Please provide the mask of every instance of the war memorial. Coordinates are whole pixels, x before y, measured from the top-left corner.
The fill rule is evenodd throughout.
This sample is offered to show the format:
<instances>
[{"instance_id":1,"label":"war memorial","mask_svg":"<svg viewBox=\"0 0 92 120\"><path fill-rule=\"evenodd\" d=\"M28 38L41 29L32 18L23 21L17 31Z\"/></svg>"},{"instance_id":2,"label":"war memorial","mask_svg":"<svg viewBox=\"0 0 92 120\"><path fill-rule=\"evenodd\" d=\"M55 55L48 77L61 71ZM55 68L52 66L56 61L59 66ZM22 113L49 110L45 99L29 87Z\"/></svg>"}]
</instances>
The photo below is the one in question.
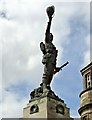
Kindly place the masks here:
<instances>
[{"instance_id":1,"label":"war memorial","mask_svg":"<svg viewBox=\"0 0 92 120\"><path fill-rule=\"evenodd\" d=\"M57 57L58 55L58 51L54 44L53 43L53 35L50 31L51 25L52 20L54 16L55 7L53 6L51 6L46 9L46 10L49 21L48 21L46 30L45 35L45 41L40 43L40 48L43 55L42 62L44 69L42 78L41 83L38 88L35 88L30 94L30 99L26 107L23 108L23 118L21 119L30 118L46 118L44 119L54 118L71 120L75 119L70 116L70 108L67 107L67 105L62 98L59 98L51 88L51 82L53 79L54 74L56 74L63 69L63 67L67 65L70 62L67 62L59 67L56 66ZM80 116L80 119L83 120L92 120L92 61L90 64L85 67L81 70L81 73L83 77L83 90L80 94L80 107L78 111Z\"/></svg>"}]
</instances>

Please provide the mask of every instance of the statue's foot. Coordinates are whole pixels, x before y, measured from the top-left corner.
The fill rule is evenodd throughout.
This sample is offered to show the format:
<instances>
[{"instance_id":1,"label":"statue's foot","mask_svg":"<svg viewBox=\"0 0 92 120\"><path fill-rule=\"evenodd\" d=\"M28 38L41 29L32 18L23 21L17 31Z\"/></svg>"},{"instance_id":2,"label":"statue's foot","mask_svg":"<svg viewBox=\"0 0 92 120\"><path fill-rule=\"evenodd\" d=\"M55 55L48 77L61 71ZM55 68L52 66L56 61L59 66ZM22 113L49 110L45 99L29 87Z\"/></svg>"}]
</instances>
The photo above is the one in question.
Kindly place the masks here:
<instances>
[{"instance_id":1,"label":"statue's foot","mask_svg":"<svg viewBox=\"0 0 92 120\"><path fill-rule=\"evenodd\" d=\"M47 84L41 83L40 85L42 89L43 87L43 91L44 89L51 90L51 88L49 84Z\"/></svg>"}]
</instances>

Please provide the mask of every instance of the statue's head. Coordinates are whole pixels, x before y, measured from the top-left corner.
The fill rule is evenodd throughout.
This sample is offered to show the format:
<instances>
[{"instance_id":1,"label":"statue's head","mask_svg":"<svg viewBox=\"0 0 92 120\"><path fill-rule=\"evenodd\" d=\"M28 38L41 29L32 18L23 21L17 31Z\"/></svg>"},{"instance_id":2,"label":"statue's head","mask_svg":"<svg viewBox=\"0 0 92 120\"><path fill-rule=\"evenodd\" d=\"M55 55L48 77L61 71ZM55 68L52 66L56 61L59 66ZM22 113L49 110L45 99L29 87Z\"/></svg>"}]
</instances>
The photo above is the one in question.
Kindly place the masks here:
<instances>
[{"instance_id":1,"label":"statue's head","mask_svg":"<svg viewBox=\"0 0 92 120\"><path fill-rule=\"evenodd\" d=\"M53 39L53 34L51 33L50 32L49 37L49 38L52 43Z\"/></svg>"}]
</instances>

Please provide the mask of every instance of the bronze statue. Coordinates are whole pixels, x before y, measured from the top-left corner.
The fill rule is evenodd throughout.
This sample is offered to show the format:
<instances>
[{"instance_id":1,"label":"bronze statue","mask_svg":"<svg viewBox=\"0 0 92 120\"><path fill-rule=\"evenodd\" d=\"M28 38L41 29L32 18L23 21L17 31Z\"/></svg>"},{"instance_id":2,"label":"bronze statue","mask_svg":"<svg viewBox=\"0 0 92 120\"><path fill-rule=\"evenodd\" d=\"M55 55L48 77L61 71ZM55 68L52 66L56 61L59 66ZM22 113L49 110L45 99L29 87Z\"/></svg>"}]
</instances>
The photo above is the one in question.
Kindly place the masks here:
<instances>
[{"instance_id":1,"label":"bronze statue","mask_svg":"<svg viewBox=\"0 0 92 120\"><path fill-rule=\"evenodd\" d=\"M61 69L69 63L67 61L63 66L59 67L56 67L56 63L58 51L52 42L53 40L53 35L54 34L50 33L51 23L53 17L54 11L55 10L54 6L49 6L51 7L48 7L46 11L49 19L49 22L48 22L46 31L45 36L45 45L42 41L40 44L40 47L43 54L43 57L42 62L44 65L44 72L43 74L41 86L43 86L43 88L48 88L46 87L50 86L51 81L53 77L53 75L61 70L63 70Z\"/></svg>"},{"instance_id":2,"label":"bronze statue","mask_svg":"<svg viewBox=\"0 0 92 120\"><path fill-rule=\"evenodd\" d=\"M44 71L42 79L42 83L39 85L41 86L33 90L30 94L31 100L29 102L42 96L48 96L50 97L58 100L64 102L64 101L59 98L59 97L55 95L55 93L51 90L50 85L52 79L54 74L55 74L61 70L63 70L61 69L69 63L67 62L60 67L56 67L56 63L58 51L52 42L53 40L53 36L51 32L50 34L51 22L53 17L54 11L55 10L54 6L51 6L47 8L47 13L49 20L49 22L48 22L46 31L45 36L45 45L42 41L40 44L40 47L43 54L43 57L42 62L44 66Z\"/></svg>"}]
</instances>

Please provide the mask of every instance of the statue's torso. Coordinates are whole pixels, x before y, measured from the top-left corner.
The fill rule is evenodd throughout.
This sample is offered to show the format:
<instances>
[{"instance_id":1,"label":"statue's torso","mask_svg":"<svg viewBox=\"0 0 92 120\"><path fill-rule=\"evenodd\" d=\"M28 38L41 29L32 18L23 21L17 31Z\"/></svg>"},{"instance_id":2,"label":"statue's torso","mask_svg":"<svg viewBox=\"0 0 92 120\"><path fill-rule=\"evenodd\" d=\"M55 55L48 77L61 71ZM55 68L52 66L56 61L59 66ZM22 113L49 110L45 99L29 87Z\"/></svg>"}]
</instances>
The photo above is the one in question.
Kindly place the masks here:
<instances>
[{"instance_id":1,"label":"statue's torso","mask_svg":"<svg viewBox=\"0 0 92 120\"><path fill-rule=\"evenodd\" d=\"M50 61L48 62L51 62L51 64L56 64L57 51L55 46L51 43L47 43L45 44L46 54L48 58L46 58Z\"/></svg>"}]
</instances>

